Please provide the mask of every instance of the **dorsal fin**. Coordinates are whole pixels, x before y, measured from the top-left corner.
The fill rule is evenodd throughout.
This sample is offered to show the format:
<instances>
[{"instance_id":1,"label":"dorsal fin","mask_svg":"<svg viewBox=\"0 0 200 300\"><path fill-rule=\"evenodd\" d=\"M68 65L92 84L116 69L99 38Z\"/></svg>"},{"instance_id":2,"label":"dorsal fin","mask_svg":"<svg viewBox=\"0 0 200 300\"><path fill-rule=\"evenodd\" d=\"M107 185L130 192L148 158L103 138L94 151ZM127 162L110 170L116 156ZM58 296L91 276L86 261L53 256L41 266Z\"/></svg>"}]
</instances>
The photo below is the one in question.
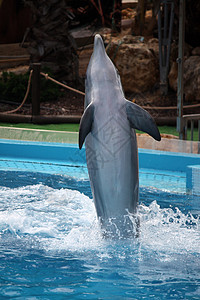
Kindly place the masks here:
<instances>
[{"instance_id":1,"label":"dorsal fin","mask_svg":"<svg viewBox=\"0 0 200 300\"><path fill-rule=\"evenodd\" d=\"M126 100L126 109L127 117L130 123L130 125L132 128L140 130L147 133L155 139L155 140L160 141L161 139L160 133L154 120L148 112L139 106L134 103L130 102L131 101Z\"/></svg>"},{"instance_id":2,"label":"dorsal fin","mask_svg":"<svg viewBox=\"0 0 200 300\"><path fill-rule=\"evenodd\" d=\"M91 130L94 117L94 104L92 103L90 103L85 110L83 114L80 122L79 135L79 148L81 149L83 144L86 137L89 133Z\"/></svg>"}]
</instances>

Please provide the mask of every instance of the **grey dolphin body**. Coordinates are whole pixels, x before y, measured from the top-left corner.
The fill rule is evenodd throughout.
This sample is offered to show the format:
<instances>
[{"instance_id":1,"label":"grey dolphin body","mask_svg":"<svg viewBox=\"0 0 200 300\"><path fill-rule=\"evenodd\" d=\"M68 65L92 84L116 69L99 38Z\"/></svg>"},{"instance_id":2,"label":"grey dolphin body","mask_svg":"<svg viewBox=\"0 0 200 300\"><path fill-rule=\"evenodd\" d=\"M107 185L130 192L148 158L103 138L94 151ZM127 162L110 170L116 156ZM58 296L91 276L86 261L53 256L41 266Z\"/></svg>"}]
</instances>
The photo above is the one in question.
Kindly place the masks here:
<instances>
[{"instance_id":1,"label":"grey dolphin body","mask_svg":"<svg viewBox=\"0 0 200 300\"><path fill-rule=\"evenodd\" d=\"M95 37L93 53L89 63L86 75L86 85L85 108L80 124L79 137L79 148L81 149L85 139L86 157L91 187L97 214L99 218L104 235L110 237L119 237L133 236L134 222L131 222L136 211L138 200L139 181L138 176L138 155L135 129L139 129L151 135L155 140L161 140L160 134L156 125L150 114L137 105L125 99L123 92L119 75L116 69L108 56L107 56L101 36L97 34Z\"/></svg>"}]
</instances>

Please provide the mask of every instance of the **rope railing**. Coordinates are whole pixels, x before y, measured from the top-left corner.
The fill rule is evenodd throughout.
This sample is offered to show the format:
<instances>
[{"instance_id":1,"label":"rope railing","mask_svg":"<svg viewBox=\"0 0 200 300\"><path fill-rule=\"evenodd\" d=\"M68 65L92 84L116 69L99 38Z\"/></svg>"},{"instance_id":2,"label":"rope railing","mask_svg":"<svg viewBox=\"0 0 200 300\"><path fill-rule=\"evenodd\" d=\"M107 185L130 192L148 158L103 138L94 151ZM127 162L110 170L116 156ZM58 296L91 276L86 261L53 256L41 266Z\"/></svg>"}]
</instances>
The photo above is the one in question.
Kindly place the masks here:
<instances>
[{"instance_id":1,"label":"rope railing","mask_svg":"<svg viewBox=\"0 0 200 300\"><path fill-rule=\"evenodd\" d=\"M5 114L10 114L18 111L22 108L26 101L28 97L30 90L31 82L33 71L34 70L31 70L29 76L27 88L26 93L22 102L17 108L12 110L3 112ZM40 72L40 75L44 76L46 80L49 80L63 87L72 91L80 94L84 96L85 94L84 92L80 91L69 86L58 81L51 77L46 73Z\"/></svg>"},{"instance_id":2,"label":"rope railing","mask_svg":"<svg viewBox=\"0 0 200 300\"><path fill-rule=\"evenodd\" d=\"M177 106L165 106L161 107L149 106L141 106L145 109L149 109L160 110L176 110L177 108ZM192 104L194 105L188 105L182 107L185 109L200 107L200 104Z\"/></svg>"},{"instance_id":3,"label":"rope railing","mask_svg":"<svg viewBox=\"0 0 200 300\"><path fill-rule=\"evenodd\" d=\"M85 93L76 89L73 88L69 86L58 81L51 77L46 73L46 74L42 72L39 73L46 78L47 81L48 79L53 82L65 88L80 94L83 95L85 95Z\"/></svg>"},{"instance_id":4,"label":"rope railing","mask_svg":"<svg viewBox=\"0 0 200 300\"><path fill-rule=\"evenodd\" d=\"M40 72L39 74L46 78L46 80L49 80L67 89L85 96L85 93L77 89L71 87L65 84L58 81L51 77L46 73ZM29 76L27 88L26 93L22 102L17 108L9 111L3 112L5 114L10 114L19 111L25 103L27 99L28 95L30 91L31 82L33 71L34 70L31 70ZM177 106L167 106L163 107L155 106L141 106L145 109L154 110L173 110L177 109ZM200 104L195 104L191 105L183 106L184 109L195 108L200 107Z\"/></svg>"},{"instance_id":5,"label":"rope railing","mask_svg":"<svg viewBox=\"0 0 200 300\"><path fill-rule=\"evenodd\" d=\"M30 89L31 81L33 70L31 70L29 76L27 88L26 93L22 102L17 108L9 111L4 112L4 114L10 114L18 111L25 103L27 99Z\"/></svg>"}]
</instances>

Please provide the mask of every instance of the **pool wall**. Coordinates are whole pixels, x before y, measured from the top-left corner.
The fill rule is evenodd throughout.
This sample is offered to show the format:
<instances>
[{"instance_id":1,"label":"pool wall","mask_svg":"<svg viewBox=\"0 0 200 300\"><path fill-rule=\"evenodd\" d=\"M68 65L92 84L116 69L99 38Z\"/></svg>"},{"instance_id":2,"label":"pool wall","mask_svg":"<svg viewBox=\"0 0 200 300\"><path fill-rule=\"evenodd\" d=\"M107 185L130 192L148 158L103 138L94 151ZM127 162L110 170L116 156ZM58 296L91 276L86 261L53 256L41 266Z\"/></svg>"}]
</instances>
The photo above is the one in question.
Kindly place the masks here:
<instances>
[{"instance_id":1,"label":"pool wall","mask_svg":"<svg viewBox=\"0 0 200 300\"><path fill-rule=\"evenodd\" d=\"M52 143L44 142L33 142L12 140L0 139L0 162L10 161L31 162L38 162L59 165L84 166L86 165L85 148L80 151L77 144ZM200 194L200 155L196 154L189 154L172 152L143 149L139 149L139 165L140 169L149 169L157 171L181 172L185 173L186 179L186 188L188 193Z\"/></svg>"},{"instance_id":2,"label":"pool wall","mask_svg":"<svg viewBox=\"0 0 200 300\"><path fill-rule=\"evenodd\" d=\"M56 163L60 163L70 165L82 165L86 163L85 154L84 150L81 152L76 144L71 144L40 142L34 142L11 140L5 140L1 139L0 142L0 159L5 159L26 160L36 162Z\"/></svg>"}]
</instances>

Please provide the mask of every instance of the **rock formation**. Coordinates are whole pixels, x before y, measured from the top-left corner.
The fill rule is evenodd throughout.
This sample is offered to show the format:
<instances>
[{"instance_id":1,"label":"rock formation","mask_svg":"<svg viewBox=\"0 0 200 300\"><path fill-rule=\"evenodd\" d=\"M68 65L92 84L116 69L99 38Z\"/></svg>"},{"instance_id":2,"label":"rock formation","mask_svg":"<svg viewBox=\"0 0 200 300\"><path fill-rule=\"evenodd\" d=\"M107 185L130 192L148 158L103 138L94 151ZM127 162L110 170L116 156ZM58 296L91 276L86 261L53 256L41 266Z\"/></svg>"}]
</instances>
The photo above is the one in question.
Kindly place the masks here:
<instances>
[{"instance_id":1,"label":"rock formation","mask_svg":"<svg viewBox=\"0 0 200 300\"><path fill-rule=\"evenodd\" d=\"M200 99L200 47L195 47L197 48L192 49L192 47L187 44L185 45L184 64L184 70L183 74L184 86L184 90L185 98L186 102L192 102ZM176 61L174 61L175 57L175 55L173 59L171 62L171 67L170 72L168 77L169 79L169 84L172 90L177 91L178 68L178 65ZM176 56L177 58L178 56L178 52Z\"/></svg>"},{"instance_id":2,"label":"rock formation","mask_svg":"<svg viewBox=\"0 0 200 300\"><path fill-rule=\"evenodd\" d=\"M132 92L136 93L139 92L141 93L153 88L156 83L159 82L159 74L158 51L158 43L156 39L153 39L147 43L144 42L144 38L139 36L135 37L130 35L126 35L121 39L113 39L108 46L108 54L113 61L117 68L120 74L123 87L126 92Z\"/></svg>"},{"instance_id":3,"label":"rock formation","mask_svg":"<svg viewBox=\"0 0 200 300\"><path fill-rule=\"evenodd\" d=\"M184 89L185 97L186 101L190 101L191 102L195 100L199 100L200 98L200 56L190 56L184 63L184 75L183 73L184 79Z\"/></svg>"}]
</instances>

